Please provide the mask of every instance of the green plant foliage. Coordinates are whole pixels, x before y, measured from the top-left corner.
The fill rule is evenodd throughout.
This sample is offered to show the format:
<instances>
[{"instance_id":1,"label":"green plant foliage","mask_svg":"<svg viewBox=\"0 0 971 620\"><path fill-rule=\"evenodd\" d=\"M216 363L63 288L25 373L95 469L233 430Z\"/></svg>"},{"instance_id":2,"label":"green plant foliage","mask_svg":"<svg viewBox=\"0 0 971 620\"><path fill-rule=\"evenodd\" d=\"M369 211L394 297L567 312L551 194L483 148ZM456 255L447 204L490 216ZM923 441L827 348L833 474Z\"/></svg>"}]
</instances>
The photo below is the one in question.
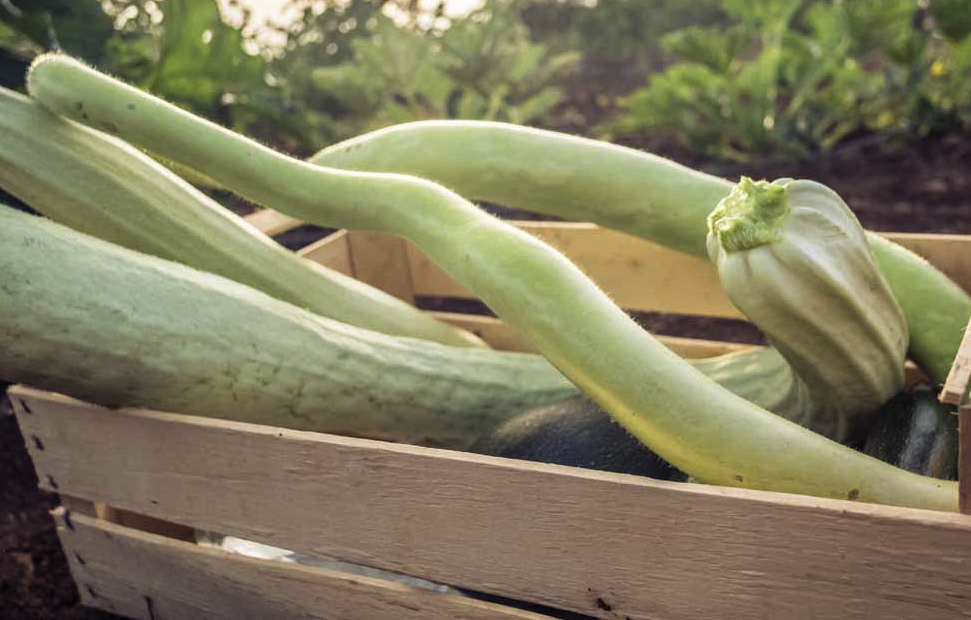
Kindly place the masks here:
<instances>
[{"instance_id":1,"label":"green plant foliage","mask_svg":"<svg viewBox=\"0 0 971 620\"><path fill-rule=\"evenodd\" d=\"M600 0L593 2L586 0L535 0L523 6L523 14L535 39L558 49L576 49L594 59L631 61L644 54L656 51L661 37L668 32L691 25L711 24L723 17L720 0Z\"/></svg>"},{"instance_id":2,"label":"green plant foliage","mask_svg":"<svg viewBox=\"0 0 971 620\"><path fill-rule=\"evenodd\" d=\"M922 11L910 0L801 1L797 0L725 0L723 7L731 21L718 27L690 26L664 36L662 46L678 61L652 77L648 85L623 100L623 111L603 127L609 135L629 136L664 130L671 131L691 148L719 159L741 160L769 156L800 157L832 148L854 134L890 130L922 133L949 129L971 123L969 67L962 44L948 44L927 24Z\"/></svg>"},{"instance_id":3,"label":"green plant foliage","mask_svg":"<svg viewBox=\"0 0 971 620\"><path fill-rule=\"evenodd\" d=\"M239 131L252 131L251 125L268 119L279 129L287 130L281 93L266 82L267 60L246 51L242 31L223 22L216 0L165 0L159 3L148 3L143 0L106 2L55 0L32 0L25 9L18 9L13 2L0 3L0 16L6 29L0 32L0 41L30 42L28 57L48 49L62 49L143 88ZM19 81L23 78L24 68L15 67L19 72ZM290 133L299 134L301 128L293 127Z\"/></svg>"},{"instance_id":4,"label":"green plant foliage","mask_svg":"<svg viewBox=\"0 0 971 620\"><path fill-rule=\"evenodd\" d=\"M382 126L415 120L439 118L463 118L506 121L527 124L541 118L562 101L563 94L555 83L578 63L579 55L573 52L553 54L543 45L530 41L529 32L521 20L515 2L497 2L456 22L443 33L429 32L397 25L385 16L374 16L370 37L358 37L351 41L352 57L341 63L315 68L312 72L313 84L317 91L333 100L332 114L335 137L346 137Z\"/></svg>"},{"instance_id":5,"label":"green plant foliage","mask_svg":"<svg viewBox=\"0 0 971 620\"><path fill-rule=\"evenodd\" d=\"M100 4L92 1L74 0L7 0L0 3L0 19L12 30L42 49L58 49L83 58L94 64L100 64L103 58L104 41L113 34L113 22L102 10Z\"/></svg>"},{"instance_id":6,"label":"green plant foliage","mask_svg":"<svg viewBox=\"0 0 971 620\"><path fill-rule=\"evenodd\" d=\"M954 43L959 43L965 40L971 33L971 0L930 0L929 7L938 29Z\"/></svg>"}]
</instances>

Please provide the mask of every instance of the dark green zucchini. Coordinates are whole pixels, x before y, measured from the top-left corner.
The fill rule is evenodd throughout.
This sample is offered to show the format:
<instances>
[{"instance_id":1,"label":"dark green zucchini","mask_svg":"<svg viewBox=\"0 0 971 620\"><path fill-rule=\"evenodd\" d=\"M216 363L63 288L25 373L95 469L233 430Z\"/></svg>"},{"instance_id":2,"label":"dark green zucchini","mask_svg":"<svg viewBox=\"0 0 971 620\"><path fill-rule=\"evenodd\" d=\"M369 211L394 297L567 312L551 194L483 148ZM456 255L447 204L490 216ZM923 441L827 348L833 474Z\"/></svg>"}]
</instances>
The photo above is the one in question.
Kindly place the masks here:
<instances>
[{"instance_id":1,"label":"dark green zucchini","mask_svg":"<svg viewBox=\"0 0 971 620\"><path fill-rule=\"evenodd\" d=\"M901 392L880 409L873 425L869 430L863 450L867 454L889 463L918 474L951 480L957 480L958 448L958 422L954 407L939 402L934 391L928 386L919 386Z\"/></svg>"},{"instance_id":2,"label":"dark green zucchini","mask_svg":"<svg viewBox=\"0 0 971 620\"><path fill-rule=\"evenodd\" d=\"M644 476L660 479L684 480L684 475L645 446L618 424L598 405L585 397L577 396L555 403L534 408L506 421L489 434L482 437L471 446L470 451L482 454Z\"/></svg>"}]
</instances>

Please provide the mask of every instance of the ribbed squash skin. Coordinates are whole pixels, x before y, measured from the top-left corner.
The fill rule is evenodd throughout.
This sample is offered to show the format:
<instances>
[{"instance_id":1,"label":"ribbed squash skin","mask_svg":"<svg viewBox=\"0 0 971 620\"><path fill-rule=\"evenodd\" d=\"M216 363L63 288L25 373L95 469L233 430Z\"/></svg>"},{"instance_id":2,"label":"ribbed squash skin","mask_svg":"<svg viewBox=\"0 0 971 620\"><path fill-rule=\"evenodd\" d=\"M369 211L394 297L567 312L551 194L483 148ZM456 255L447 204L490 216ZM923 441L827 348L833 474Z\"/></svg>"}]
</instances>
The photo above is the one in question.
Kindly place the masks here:
<instances>
[{"instance_id":1,"label":"ribbed squash skin","mask_svg":"<svg viewBox=\"0 0 971 620\"><path fill-rule=\"evenodd\" d=\"M713 217L708 251L730 300L761 329L790 364L818 404L815 418L807 422L810 428L841 441L862 430L873 412L903 388L908 335L905 317L877 266L864 232L853 213L834 191L816 182L786 179L775 183L783 189L788 209L777 214L726 212Z\"/></svg>"},{"instance_id":2,"label":"ribbed squash skin","mask_svg":"<svg viewBox=\"0 0 971 620\"><path fill-rule=\"evenodd\" d=\"M0 186L51 219L86 233L132 249L222 275L309 310L349 324L394 335L423 338L457 346L483 346L482 342L470 333L445 324L382 291L289 252L140 151L118 139L51 114L35 102L12 91L0 88Z\"/></svg>"}]
</instances>

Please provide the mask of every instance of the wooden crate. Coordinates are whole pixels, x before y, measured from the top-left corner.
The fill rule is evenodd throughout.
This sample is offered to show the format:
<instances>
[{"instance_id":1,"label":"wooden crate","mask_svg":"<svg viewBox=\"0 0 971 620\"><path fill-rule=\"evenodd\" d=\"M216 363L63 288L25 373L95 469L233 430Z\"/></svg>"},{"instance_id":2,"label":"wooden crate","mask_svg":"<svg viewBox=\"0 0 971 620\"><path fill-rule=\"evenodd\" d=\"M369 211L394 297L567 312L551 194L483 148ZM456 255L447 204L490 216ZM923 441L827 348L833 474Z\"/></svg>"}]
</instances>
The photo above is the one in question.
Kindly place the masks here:
<instances>
[{"instance_id":1,"label":"wooden crate","mask_svg":"<svg viewBox=\"0 0 971 620\"><path fill-rule=\"evenodd\" d=\"M909 619L971 617L971 516L673 482L360 439L141 410L110 410L18 385L10 394L42 487L62 494L63 506L54 511L59 535L84 604L132 617L153 620L203 618L569 618L561 610L607 619L788 618L856 618ZM522 223L518 225L565 251L624 308L737 318L707 263L628 236L584 224ZM408 243L385 235L340 231L299 253L409 300L418 295L470 296ZM488 601L338 571L246 557L192 543L190 527L212 530L275 546L394 571L494 596ZM894 234L888 236L920 253L971 291L971 236ZM492 318L442 314L443 319L473 330L500 349L530 350L522 338ZM746 345L678 338L661 339L686 358L717 355ZM273 235L299 224L274 212L259 212L249 219ZM964 450L962 471L969 482L971 450ZM548 606L525 611L507 599Z\"/></svg>"}]
</instances>

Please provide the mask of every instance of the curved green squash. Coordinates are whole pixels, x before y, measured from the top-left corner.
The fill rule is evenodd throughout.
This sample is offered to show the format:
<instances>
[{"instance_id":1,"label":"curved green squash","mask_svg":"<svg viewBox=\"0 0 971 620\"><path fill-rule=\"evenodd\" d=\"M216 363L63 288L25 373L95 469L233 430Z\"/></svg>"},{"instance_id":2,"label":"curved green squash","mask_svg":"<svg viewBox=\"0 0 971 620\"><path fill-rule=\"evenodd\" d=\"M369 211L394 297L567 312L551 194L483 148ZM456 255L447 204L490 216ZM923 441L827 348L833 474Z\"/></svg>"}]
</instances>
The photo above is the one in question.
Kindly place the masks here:
<instances>
[{"instance_id":1,"label":"curved green squash","mask_svg":"<svg viewBox=\"0 0 971 620\"><path fill-rule=\"evenodd\" d=\"M807 426L841 442L865 431L874 411L903 388L908 336L906 319L876 264L864 232L854 214L833 190L813 181L785 179L771 183L744 178L709 216L708 250L724 289L736 307L762 330L790 364L815 401L815 412Z\"/></svg>"}]
</instances>

